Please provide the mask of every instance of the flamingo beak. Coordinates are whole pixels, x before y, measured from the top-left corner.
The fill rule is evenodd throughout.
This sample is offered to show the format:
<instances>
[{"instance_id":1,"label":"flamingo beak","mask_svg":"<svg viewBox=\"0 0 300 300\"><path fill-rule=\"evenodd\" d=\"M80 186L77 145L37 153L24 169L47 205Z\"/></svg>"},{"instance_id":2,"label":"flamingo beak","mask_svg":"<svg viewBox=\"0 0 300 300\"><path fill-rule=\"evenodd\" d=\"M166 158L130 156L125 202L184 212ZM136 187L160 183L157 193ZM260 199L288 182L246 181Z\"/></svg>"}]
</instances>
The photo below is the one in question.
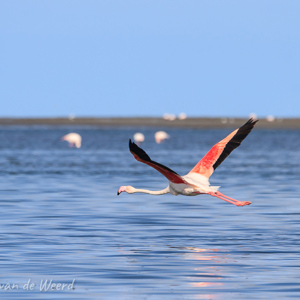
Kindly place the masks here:
<instances>
[{"instance_id":1,"label":"flamingo beak","mask_svg":"<svg viewBox=\"0 0 300 300\"><path fill-rule=\"evenodd\" d=\"M126 186L121 186L118 191L117 194L117 195L121 194L121 193L126 191Z\"/></svg>"}]
</instances>

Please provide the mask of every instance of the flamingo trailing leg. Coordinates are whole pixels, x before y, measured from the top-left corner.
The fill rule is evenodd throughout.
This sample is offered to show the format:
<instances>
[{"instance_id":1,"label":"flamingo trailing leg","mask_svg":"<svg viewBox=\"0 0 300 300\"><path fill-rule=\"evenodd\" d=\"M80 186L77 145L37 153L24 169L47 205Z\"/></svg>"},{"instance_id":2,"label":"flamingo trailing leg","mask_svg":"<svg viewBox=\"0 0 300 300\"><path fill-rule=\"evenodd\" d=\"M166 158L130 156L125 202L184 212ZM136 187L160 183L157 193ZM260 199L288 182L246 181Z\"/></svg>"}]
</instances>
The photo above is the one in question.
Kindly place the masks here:
<instances>
[{"instance_id":1,"label":"flamingo trailing leg","mask_svg":"<svg viewBox=\"0 0 300 300\"><path fill-rule=\"evenodd\" d=\"M121 186L118 191L118 195L123 192L131 193L146 193L154 195L160 195L168 193L175 195L181 194L188 196L193 196L201 194L208 194L221 199L237 206L242 206L252 204L248 201L240 201L229 197L223 194L218 191L219 187L210 185L209 178L215 170L235 148L237 148L246 137L250 133L257 121L251 118L242 126L234 131L218 143L213 146L210 150L195 166L187 175L181 176L174 171L167 167L150 159L146 152L129 140L129 148L135 159L152 167L164 175L169 181L169 186L163 190L157 191L152 191L144 189L137 189L131 186Z\"/></svg>"}]
</instances>

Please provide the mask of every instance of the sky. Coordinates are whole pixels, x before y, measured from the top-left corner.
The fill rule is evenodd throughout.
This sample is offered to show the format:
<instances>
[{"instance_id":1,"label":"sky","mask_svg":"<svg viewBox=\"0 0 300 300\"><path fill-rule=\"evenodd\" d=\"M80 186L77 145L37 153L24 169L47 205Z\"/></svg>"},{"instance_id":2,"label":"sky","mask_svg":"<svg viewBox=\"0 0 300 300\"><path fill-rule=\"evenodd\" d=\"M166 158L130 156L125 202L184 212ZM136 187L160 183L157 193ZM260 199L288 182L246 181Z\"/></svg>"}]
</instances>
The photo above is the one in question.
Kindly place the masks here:
<instances>
[{"instance_id":1,"label":"sky","mask_svg":"<svg viewBox=\"0 0 300 300\"><path fill-rule=\"evenodd\" d=\"M300 117L300 1L296 0L225 0L116 0L112 1L106 0L0 0L0 117L63 117L71 114L80 117L126 117L161 116L165 113L178 114L182 112L194 117L215 117L219 116L246 117L252 112L260 116L273 115L277 117Z\"/></svg>"}]
</instances>

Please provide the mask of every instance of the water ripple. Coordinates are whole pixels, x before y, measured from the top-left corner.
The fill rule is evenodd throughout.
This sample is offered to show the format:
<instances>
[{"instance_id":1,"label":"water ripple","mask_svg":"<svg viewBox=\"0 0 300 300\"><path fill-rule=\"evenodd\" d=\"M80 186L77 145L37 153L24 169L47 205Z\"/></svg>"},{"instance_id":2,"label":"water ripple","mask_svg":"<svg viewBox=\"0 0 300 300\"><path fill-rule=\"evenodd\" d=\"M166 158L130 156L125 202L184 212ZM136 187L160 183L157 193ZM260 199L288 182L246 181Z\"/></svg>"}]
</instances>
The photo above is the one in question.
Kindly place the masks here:
<instances>
[{"instance_id":1,"label":"water ripple","mask_svg":"<svg viewBox=\"0 0 300 300\"><path fill-rule=\"evenodd\" d=\"M210 196L189 197L166 195L162 196L115 194L119 186L128 184L138 187L152 189L161 189L167 186L165 178L154 170L134 160L128 149L128 140L137 130L133 128L119 129L75 128L83 137L82 149L70 149L60 139L70 128L57 128L21 127L8 130L2 127L0 131L0 172L1 178L0 261L2 272L0 285L12 283L18 284L20 288L16 290L0 290L4 299L217 299L283 299L300 297L299 281L300 267L300 224L299 179L300 143L298 131L253 131L241 146L228 157L211 178L212 185L222 185L222 193L244 201L251 200L253 205L245 207L236 207ZM229 132L224 130L187 130L169 129L171 139L160 145L154 143L154 129L143 129L146 139L143 147L153 159L167 165L181 174L187 173L210 148ZM74 290L39 291L41 279L70 284L75 279ZM36 285L33 291L24 291L23 286L29 279Z\"/></svg>"}]
</instances>

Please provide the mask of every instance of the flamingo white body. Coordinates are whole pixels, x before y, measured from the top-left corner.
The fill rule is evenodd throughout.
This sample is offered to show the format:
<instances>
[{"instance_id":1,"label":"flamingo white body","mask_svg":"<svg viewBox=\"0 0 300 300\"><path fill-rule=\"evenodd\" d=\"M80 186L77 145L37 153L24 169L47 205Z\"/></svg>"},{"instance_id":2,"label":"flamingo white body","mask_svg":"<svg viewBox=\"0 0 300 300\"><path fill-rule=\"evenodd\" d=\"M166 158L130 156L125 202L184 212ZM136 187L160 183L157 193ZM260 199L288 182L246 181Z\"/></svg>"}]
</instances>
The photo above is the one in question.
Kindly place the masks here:
<instances>
[{"instance_id":1,"label":"flamingo white body","mask_svg":"<svg viewBox=\"0 0 300 300\"><path fill-rule=\"evenodd\" d=\"M174 171L165 166L150 159L146 152L130 141L129 142L129 148L135 159L152 167L164 175L169 181L169 185L165 189L157 191L152 191L144 189L137 189L131 186L121 186L118 191L118 195L123 192L126 192L130 194L139 192L156 195L160 195L168 193L175 195L195 196L201 194L208 194L238 206L242 206L251 204L251 201L239 201L224 195L218 191L219 186L211 186L209 182L209 178L215 170L234 149L238 147L246 136L250 133L257 121L258 120L251 119L239 128L234 131L225 138L211 148L209 152L202 158L188 174L181 176Z\"/></svg>"},{"instance_id":2,"label":"flamingo white body","mask_svg":"<svg viewBox=\"0 0 300 300\"><path fill-rule=\"evenodd\" d=\"M169 184L170 193L174 195L182 194L183 195L189 196L193 196L201 194L205 194L210 192L214 192L218 191L219 187L220 186L210 186L210 184L208 178L200 174L196 173L189 173L185 175L181 177L188 183L186 184L175 184L171 182Z\"/></svg>"},{"instance_id":3,"label":"flamingo white body","mask_svg":"<svg viewBox=\"0 0 300 300\"><path fill-rule=\"evenodd\" d=\"M81 146L82 139L80 135L76 133L70 133L62 137L62 140L65 141L69 142L69 146L72 147L80 148Z\"/></svg>"},{"instance_id":4,"label":"flamingo white body","mask_svg":"<svg viewBox=\"0 0 300 300\"><path fill-rule=\"evenodd\" d=\"M159 131L155 133L155 139L156 143L159 143L157 144L161 143L167 139L171 138L170 137L169 134L168 134L164 131Z\"/></svg>"}]
</instances>

